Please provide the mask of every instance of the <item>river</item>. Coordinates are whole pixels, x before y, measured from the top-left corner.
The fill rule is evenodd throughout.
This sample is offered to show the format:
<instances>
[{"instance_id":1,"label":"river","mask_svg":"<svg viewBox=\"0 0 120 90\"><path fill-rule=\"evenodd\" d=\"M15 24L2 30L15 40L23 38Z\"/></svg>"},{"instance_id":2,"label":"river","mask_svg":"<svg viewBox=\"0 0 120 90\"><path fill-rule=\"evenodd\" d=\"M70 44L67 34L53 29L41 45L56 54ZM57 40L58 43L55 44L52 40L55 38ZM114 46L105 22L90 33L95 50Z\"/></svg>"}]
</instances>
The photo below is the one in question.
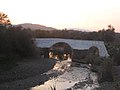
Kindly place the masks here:
<instances>
[{"instance_id":1,"label":"river","mask_svg":"<svg viewBox=\"0 0 120 90\"><path fill-rule=\"evenodd\" d=\"M34 86L36 87L33 87L29 90L97 90L95 89L99 87L99 82L98 84L97 78L98 78L96 73L92 72L89 70L90 66L85 64L80 64L74 65L73 61L72 63L71 61L70 57L68 60L62 61L57 61L57 62L53 69L45 73L47 74L54 73L52 72L61 73L58 77L53 77L49 80L44 83L45 84Z\"/></svg>"}]
</instances>

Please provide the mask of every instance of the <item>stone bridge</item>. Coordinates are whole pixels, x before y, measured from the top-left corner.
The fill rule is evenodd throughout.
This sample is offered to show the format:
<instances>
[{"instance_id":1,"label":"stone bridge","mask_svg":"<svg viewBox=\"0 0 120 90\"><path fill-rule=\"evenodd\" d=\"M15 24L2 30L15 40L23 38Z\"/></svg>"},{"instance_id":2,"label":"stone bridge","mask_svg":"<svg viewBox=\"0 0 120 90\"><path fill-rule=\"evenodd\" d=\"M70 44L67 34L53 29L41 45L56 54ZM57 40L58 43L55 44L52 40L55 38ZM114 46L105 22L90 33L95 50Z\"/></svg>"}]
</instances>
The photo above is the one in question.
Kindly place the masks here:
<instances>
[{"instance_id":1,"label":"stone bridge","mask_svg":"<svg viewBox=\"0 0 120 90\"><path fill-rule=\"evenodd\" d=\"M53 38L35 38L35 42L37 47L44 48L49 48L53 46L54 44L58 43L63 42L69 45L72 49L79 50L88 50L92 47L94 46L98 48L99 52L99 56L101 57L105 57L109 56L108 52L107 51L103 41L98 41L86 40L82 40L68 39Z\"/></svg>"}]
</instances>

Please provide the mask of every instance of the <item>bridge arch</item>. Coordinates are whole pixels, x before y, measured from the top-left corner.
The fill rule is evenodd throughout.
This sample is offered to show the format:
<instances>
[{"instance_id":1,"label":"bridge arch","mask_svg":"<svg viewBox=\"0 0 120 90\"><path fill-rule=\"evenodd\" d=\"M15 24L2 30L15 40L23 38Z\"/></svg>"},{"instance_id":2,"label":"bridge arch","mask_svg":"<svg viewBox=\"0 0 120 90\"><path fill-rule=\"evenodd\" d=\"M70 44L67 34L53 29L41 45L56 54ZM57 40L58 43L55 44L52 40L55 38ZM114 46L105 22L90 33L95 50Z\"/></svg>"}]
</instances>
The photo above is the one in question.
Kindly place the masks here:
<instances>
[{"instance_id":1,"label":"bridge arch","mask_svg":"<svg viewBox=\"0 0 120 90\"><path fill-rule=\"evenodd\" d=\"M89 54L95 55L99 56L99 50L97 46L91 46L88 51Z\"/></svg>"},{"instance_id":2,"label":"bridge arch","mask_svg":"<svg viewBox=\"0 0 120 90\"><path fill-rule=\"evenodd\" d=\"M72 58L73 53L73 49L72 48L68 43L64 42L57 42L53 44L49 49L49 58L53 58L61 60L67 60L68 58Z\"/></svg>"}]
</instances>

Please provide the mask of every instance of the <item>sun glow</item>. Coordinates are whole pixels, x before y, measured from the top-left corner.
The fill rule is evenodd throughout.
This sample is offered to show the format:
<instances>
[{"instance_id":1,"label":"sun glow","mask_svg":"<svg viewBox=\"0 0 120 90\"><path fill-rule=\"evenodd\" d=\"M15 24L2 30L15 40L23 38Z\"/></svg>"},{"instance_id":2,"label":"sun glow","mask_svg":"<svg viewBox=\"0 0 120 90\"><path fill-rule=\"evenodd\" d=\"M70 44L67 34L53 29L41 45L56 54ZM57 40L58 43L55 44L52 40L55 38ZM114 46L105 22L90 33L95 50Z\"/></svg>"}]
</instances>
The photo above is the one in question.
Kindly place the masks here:
<instances>
[{"instance_id":1,"label":"sun glow","mask_svg":"<svg viewBox=\"0 0 120 90\"><path fill-rule=\"evenodd\" d=\"M119 6L120 1L118 0L0 0L0 10L8 15L13 24L26 23L33 23L40 24L57 28L83 28L87 29L96 30L101 29L105 27L109 24L112 24L115 28L119 29L120 17L120 4Z\"/></svg>"}]
</instances>

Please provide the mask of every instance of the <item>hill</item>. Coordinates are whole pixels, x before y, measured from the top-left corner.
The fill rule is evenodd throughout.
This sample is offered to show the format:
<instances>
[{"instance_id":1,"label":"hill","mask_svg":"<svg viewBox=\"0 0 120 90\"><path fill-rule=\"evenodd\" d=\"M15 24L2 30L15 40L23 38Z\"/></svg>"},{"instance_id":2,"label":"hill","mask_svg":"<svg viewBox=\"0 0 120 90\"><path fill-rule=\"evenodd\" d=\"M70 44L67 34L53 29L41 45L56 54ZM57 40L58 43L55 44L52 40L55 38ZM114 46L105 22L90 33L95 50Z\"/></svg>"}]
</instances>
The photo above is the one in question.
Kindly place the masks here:
<instances>
[{"instance_id":1,"label":"hill","mask_svg":"<svg viewBox=\"0 0 120 90\"><path fill-rule=\"evenodd\" d=\"M35 24L28 23L24 23L22 24L18 24L18 26L22 26L24 28L30 28L32 30L38 30L36 29L45 30L57 30L55 28L49 27L43 25Z\"/></svg>"}]
</instances>

